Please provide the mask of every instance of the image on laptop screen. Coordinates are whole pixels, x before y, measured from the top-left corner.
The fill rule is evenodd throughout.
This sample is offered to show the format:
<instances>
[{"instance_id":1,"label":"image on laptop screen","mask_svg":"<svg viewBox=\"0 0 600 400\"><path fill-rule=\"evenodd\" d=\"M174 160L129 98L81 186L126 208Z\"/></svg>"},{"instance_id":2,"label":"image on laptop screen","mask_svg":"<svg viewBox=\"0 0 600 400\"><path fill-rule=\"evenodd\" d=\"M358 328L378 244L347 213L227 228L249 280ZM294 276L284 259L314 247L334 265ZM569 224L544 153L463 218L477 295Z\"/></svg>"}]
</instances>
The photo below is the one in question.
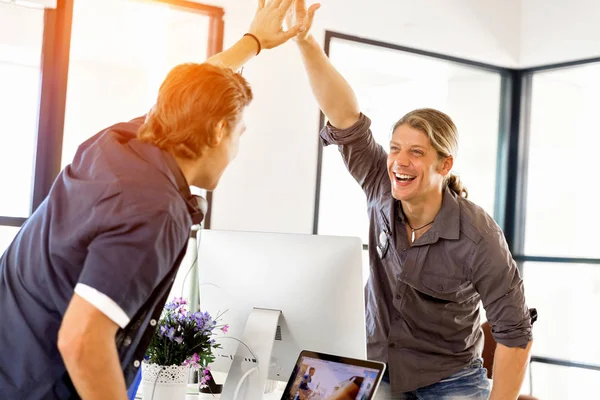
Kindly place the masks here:
<instances>
[{"instance_id":1,"label":"image on laptop screen","mask_svg":"<svg viewBox=\"0 0 600 400\"><path fill-rule=\"evenodd\" d=\"M382 368L376 364L371 367L352 363L350 359L329 360L318 357L311 357L302 352L281 400L371 400L378 384L382 373ZM363 364L368 364L369 362L362 361Z\"/></svg>"}]
</instances>

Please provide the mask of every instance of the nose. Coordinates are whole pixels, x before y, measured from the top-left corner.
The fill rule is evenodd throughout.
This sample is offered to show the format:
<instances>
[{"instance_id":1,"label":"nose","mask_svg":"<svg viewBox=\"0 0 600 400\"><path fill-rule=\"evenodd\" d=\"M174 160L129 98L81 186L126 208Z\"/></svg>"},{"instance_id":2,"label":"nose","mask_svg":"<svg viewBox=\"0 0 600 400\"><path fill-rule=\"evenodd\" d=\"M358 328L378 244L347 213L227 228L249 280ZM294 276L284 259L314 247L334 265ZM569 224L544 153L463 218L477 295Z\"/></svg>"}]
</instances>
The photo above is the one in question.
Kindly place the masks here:
<instances>
[{"instance_id":1,"label":"nose","mask_svg":"<svg viewBox=\"0 0 600 400\"><path fill-rule=\"evenodd\" d=\"M394 165L402 167L406 167L410 165L410 159L407 152L403 151L399 151L394 161Z\"/></svg>"}]
</instances>

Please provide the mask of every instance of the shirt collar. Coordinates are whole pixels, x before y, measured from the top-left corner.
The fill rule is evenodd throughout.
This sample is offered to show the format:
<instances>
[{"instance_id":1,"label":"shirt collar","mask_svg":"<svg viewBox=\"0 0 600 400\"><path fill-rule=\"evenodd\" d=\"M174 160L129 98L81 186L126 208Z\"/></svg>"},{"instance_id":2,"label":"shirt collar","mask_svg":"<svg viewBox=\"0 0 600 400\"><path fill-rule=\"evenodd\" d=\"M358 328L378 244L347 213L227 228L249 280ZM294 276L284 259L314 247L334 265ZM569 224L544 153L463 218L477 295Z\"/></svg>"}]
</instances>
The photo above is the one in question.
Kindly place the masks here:
<instances>
[{"instance_id":1,"label":"shirt collar","mask_svg":"<svg viewBox=\"0 0 600 400\"><path fill-rule=\"evenodd\" d=\"M444 190L441 209L436 216L433 224L429 232L435 236L441 237L446 239L455 240L460 238L460 206L458 202L457 196L450 188L445 188ZM398 214L401 221L406 224L405 217L400 203L398 200Z\"/></svg>"},{"instance_id":2,"label":"shirt collar","mask_svg":"<svg viewBox=\"0 0 600 400\"><path fill-rule=\"evenodd\" d=\"M192 195L187 181L175 159L171 154L151 144L143 142L136 138L129 141L129 145L133 151L150 164L154 166L165 175L178 190L180 194L186 203L189 212L192 219L192 224L200 224L204 218L204 211L201 206L203 199L198 199L199 196Z\"/></svg>"},{"instance_id":3,"label":"shirt collar","mask_svg":"<svg viewBox=\"0 0 600 400\"><path fill-rule=\"evenodd\" d=\"M438 214L431 229L436 231L440 237L453 240L459 239L460 235L460 207L457 196L450 188L445 188L442 202L442 206Z\"/></svg>"}]
</instances>

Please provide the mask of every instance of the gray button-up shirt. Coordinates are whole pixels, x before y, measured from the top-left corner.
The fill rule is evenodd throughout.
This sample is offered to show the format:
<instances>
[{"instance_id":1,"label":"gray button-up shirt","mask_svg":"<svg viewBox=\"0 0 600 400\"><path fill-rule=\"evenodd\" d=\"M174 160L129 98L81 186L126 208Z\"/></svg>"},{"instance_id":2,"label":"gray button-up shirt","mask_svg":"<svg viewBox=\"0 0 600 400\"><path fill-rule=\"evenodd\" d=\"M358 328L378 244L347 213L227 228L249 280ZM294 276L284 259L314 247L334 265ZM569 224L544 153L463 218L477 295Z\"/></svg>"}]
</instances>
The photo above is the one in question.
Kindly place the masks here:
<instances>
[{"instance_id":1,"label":"gray button-up shirt","mask_svg":"<svg viewBox=\"0 0 600 400\"><path fill-rule=\"evenodd\" d=\"M388 363L393 393L402 393L432 384L452 375L467 366L482 353L483 343L479 308L482 301L497 342L507 346L525 348L532 338L530 316L525 301L523 283L500 228L482 208L446 189L443 195L442 207L430 229L411 245L408 240L400 201L393 199L386 165L387 153L374 139L370 130L370 121L364 114L356 124L343 131L328 124L320 133L324 145L337 144L347 168L363 189L367 198L370 225L369 238L370 276L366 289L367 350L369 358Z\"/></svg>"}]
</instances>

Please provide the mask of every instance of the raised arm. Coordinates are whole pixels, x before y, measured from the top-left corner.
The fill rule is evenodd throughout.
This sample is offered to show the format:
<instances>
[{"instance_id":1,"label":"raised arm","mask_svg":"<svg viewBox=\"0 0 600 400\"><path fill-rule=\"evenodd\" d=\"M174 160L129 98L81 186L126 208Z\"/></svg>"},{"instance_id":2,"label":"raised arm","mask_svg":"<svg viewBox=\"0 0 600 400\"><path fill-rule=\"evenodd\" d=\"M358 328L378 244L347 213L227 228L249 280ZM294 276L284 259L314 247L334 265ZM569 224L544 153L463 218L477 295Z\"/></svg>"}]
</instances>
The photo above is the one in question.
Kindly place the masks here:
<instances>
[{"instance_id":1,"label":"raised arm","mask_svg":"<svg viewBox=\"0 0 600 400\"><path fill-rule=\"evenodd\" d=\"M228 67L235 71L239 70L243 65L254 57L260 51L276 47L284 43L305 29L302 25L297 25L285 31L281 28L285 17L294 0L270 0L267 5L266 0L259 0L257 11L247 32L255 36L244 36L228 49L209 58L206 62L217 65Z\"/></svg>"},{"instance_id":2,"label":"raised arm","mask_svg":"<svg viewBox=\"0 0 600 400\"><path fill-rule=\"evenodd\" d=\"M305 30L299 33L295 39L301 52L302 58L310 83L314 95L321 109L331 124L338 129L345 129L350 127L358 121L360 116L360 111L357 99L354 92L349 84L331 63L321 47L309 32L315 12L321 5L313 4L307 11L305 0L296 0L295 6L288 15L288 25L302 26Z\"/></svg>"}]
</instances>

